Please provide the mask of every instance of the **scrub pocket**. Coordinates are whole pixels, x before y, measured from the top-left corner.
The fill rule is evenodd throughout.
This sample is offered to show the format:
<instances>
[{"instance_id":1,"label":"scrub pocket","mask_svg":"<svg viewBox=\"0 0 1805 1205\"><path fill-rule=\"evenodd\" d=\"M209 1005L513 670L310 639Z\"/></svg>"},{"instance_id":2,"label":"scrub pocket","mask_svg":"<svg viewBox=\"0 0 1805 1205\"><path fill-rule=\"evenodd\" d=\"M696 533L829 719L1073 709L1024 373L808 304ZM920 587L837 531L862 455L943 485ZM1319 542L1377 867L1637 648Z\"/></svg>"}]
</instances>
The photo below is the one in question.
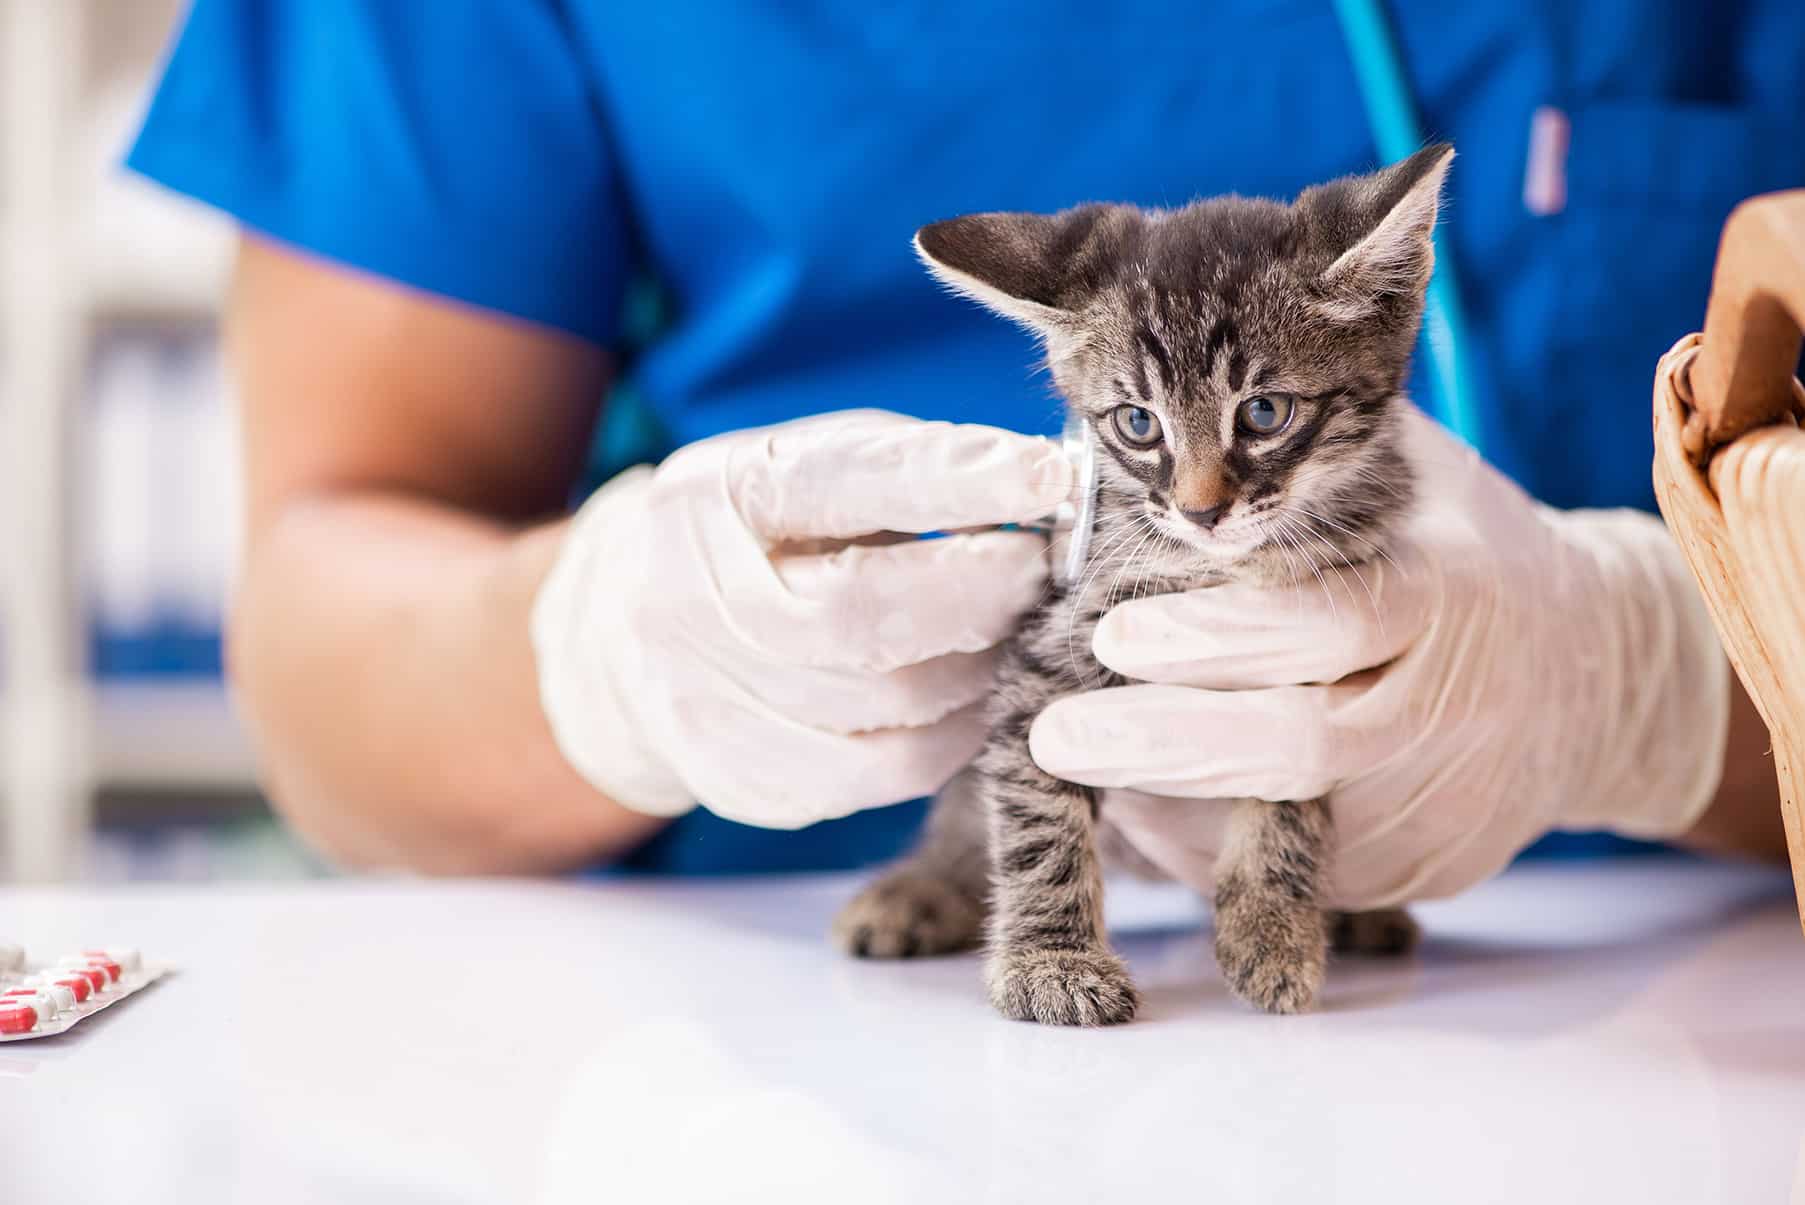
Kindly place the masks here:
<instances>
[{"instance_id":1,"label":"scrub pocket","mask_svg":"<svg viewBox=\"0 0 1805 1205\"><path fill-rule=\"evenodd\" d=\"M1654 451L1646 414L1648 385L1657 360L1676 338L1701 326L1717 243L1725 219L1737 202L1754 194L1800 185L1805 154L1772 116L1738 106L1660 101L1592 101L1570 108L1565 209L1552 217L1563 271L1555 304L1547 381L1558 438L1539 452L1569 459L1575 481L1615 473L1622 480L1591 481L1587 495L1654 507L1648 469ZM1627 443L1647 453L1598 455L1600 447L1621 453Z\"/></svg>"}]
</instances>

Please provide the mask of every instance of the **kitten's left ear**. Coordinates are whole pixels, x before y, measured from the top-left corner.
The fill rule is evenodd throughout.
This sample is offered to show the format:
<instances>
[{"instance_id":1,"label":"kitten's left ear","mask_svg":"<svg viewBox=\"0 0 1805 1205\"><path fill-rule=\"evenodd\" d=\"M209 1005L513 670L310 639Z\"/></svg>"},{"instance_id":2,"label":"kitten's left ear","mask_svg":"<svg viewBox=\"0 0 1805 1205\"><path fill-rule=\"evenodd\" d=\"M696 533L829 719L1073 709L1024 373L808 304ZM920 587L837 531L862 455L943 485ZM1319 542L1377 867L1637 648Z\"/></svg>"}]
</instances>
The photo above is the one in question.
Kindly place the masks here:
<instances>
[{"instance_id":1,"label":"kitten's left ear","mask_svg":"<svg viewBox=\"0 0 1805 1205\"><path fill-rule=\"evenodd\" d=\"M1323 276L1328 284L1370 295L1420 293L1426 286L1434 267L1433 231L1439 208L1441 191L1454 151L1452 144L1442 143L1424 148L1408 158L1369 176L1335 183L1344 190L1335 199L1347 206L1336 225L1358 231L1357 240L1341 252ZM1336 184L1321 189L1326 201Z\"/></svg>"},{"instance_id":2,"label":"kitten's left ear","mask_svg":"<svg viewBox=\"0 0 1805 1205\"><path fill-rule=\"evenodd\" d=\"M1076 316L1088 298L1083 267L1086 251L1111 205L1088 205L1053 215L999 212L974 214L931 224L920 229L913 240L916 251L930 272L950 289L1026 326L1051 342L1074 335Z\"/></svg>"}]
</instances>

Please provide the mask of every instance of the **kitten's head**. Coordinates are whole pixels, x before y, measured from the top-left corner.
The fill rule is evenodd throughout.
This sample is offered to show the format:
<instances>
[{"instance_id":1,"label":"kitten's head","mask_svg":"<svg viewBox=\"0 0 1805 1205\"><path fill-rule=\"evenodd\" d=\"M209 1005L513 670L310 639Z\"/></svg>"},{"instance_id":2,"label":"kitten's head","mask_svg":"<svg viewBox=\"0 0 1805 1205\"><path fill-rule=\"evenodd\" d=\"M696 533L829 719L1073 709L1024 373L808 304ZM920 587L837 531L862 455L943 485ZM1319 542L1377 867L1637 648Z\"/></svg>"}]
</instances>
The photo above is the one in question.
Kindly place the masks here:
<instances>
[{"instance_id":1,"label":"kitten's head","mask_svg":"<svg viewBox=\"0 0 1805 1205\"><path fill-rule=\"evenodd\" d=\"M1069 406L1092 423L1100 450L1097 556L1107 556L1106 540L1140 549L1136 571L1152 576L1299 576L1311 568L1367 558L1409 501L1409 473L1397 449L1395 414L1433 265L1432 232L1452 147L1442 143L1372 175L1344 178L1306 190L1292 204L1229 195L1162 212L1121 205L1087 205L1055 215L987 212L932 224L917 232L916 249L941 282L1032 329L1043 341L1054 380Z\"/></svg>"}]
</instances>

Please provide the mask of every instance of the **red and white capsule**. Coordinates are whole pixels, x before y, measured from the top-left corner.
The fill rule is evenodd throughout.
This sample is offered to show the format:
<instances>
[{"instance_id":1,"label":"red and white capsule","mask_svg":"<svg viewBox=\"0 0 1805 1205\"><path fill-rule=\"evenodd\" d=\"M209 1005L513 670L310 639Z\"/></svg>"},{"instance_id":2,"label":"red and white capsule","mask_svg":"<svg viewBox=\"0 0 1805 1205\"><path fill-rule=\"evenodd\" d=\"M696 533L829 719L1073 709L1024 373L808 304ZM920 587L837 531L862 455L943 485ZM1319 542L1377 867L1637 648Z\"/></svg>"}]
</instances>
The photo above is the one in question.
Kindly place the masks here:
<instances>
[{"instance_id":1,"label":"red and white capsule","mask_svg":"<svg viewBox=\"0 0 1805 1205\"><path fill-rule=\"evenodd\" d=\"M67 973L85 976L90 979L93 989L97 992L103 991L118 978L116 963L112 969L87 957L73 956L64 956L58 963L59 969Z\"/></svg>"},{"instance_id":2,"label":"red and white capsule","mask_svg":"<svg viewBox=\"0 0 1805 1205\"><path fill-rule=\"evenodd\" d=\"M85 950L81 952L84 957L104 959L118 964L125 974L135 974L142 970L142 954L135 948L114 948Z\"/></svg>"},{"instance_id":3,"label":"red and white capsule","mask_svg":"<svg viewBox=\"0 0 1805 1205\"><path fill-rule=\"evenodd\" d=\"M56 999L49 993L37 988L15 988L0 993L0 1007L29 1005L35 1009L40 1023L48 1023L56 1018L60 1010Z\"/></svg>"},{"instance_id":4,"label":"red and white capsule","mask_svg":"<svg viewBox=\"0 0 1805 1205\"><path fill-rule=\"evenodd\" d=\"M59 971L47 975L48 982L71 992L76 1003L86 1002L95 990L93 980L87 976L70 971Z\"/></svg>"},{"instance_id":5,"label":"red and white capsule","mask_svg":"<svg viewBox=\"0 0 1805 1205\"><path fill-rule=\"evenodd\" d=\"M0 1000L0 1034L15 1034L28 1033L35 1029L39 1022L39 1014L37 1009L28 1003L14 1005L8 1001Z\"/></svg>"},{"instance_id":6,"label":"red and white capsule","mask_svg":"<svg viewBox=\"0 0 1805 1205\"><path fill-rule=\"evenodd\" d=\"M50 995L57 1005L59 1013L73 1010L78 1002L73 988L62 983L55 977L44 973L31 976L26 982L26 986L31 987ZM80 981L85 987L88 982L84 979Z\"/></svg>"}]
</instances>

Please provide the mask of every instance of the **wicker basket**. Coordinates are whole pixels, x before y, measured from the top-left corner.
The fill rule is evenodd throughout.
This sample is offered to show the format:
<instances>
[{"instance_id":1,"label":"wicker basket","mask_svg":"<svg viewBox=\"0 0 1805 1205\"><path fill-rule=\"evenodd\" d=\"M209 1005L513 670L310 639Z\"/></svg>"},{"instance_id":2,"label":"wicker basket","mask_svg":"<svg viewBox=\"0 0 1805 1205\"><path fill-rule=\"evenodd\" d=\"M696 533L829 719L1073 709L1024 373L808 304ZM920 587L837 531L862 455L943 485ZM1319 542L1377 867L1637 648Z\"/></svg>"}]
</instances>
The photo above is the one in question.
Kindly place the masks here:
<instances>
[{"instance_id":1,"label":"wicker basket","mask_svg":"<svg viewBox=\"0 0 1805 1205\"><path fill-rule=\"evenodd\" d=\"M1681 340L1660 362L1654 387L1655 487L1662 511L1704 593L1730 658L1770 732L1795 885L1805 922L1805 830L1799 810L1805 791L1805 434L1797 424L1805 412L1805 391L1795 376L1805 324L1805 190L1754 198L1735 209L1723 233L1704 332Z\"/></svg>"}]
</instances>

